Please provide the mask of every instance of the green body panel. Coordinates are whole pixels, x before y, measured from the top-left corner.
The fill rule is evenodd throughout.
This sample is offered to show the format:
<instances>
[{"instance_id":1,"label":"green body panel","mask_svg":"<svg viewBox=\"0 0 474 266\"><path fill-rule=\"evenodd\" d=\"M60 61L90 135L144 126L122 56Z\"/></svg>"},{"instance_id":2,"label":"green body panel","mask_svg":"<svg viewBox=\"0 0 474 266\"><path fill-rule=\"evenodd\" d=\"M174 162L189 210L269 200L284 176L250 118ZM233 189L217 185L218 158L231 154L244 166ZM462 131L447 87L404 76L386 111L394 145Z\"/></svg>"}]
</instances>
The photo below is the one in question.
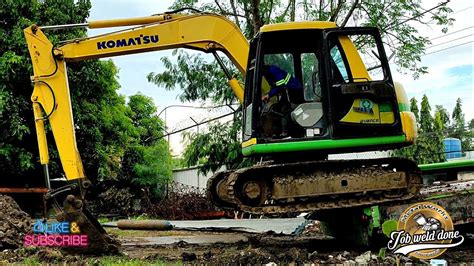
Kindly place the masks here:
<instances>
[{"instance_id":1,"label":"green body panel","mask_svg":"<svg viewBox=\"0 0 474 266\"><path fill-rule=\"evenodd\" d=\"M423 171L429 171L447 169L465 167L474 167L474 160L458 160L454 161L451 161L439 163L426 164L418 165L422 172Z\"/></svg>"},{"instance_id":2,"label":"green body panel","mask_svg":"<svg viewBox=\"0 0 474 266\"><path fill-rule=\"evenodd\" d=\"M410 108L409 104L405 103L398 103L398 107L400 112L405 111L411 111Z\"/></svg>"},{"instance_id":3,"label":"green body panel","mask_svg":"<svg viewBox=\"0 0 474 266\"><path fill-rule=\"evenodd\" d=\"M363 138L345 139L335 140L331 139L327 140L318 140L298 141L274 143L255 144L242 149L243 155L247 156L257 154L266 154L286 152L311 151L312 150L327 150L345 148L355 147L372 146L389 144L402 143L406 141L404 135L396 135L398 136L377 137Z\"/></svg>"}]
</instances>

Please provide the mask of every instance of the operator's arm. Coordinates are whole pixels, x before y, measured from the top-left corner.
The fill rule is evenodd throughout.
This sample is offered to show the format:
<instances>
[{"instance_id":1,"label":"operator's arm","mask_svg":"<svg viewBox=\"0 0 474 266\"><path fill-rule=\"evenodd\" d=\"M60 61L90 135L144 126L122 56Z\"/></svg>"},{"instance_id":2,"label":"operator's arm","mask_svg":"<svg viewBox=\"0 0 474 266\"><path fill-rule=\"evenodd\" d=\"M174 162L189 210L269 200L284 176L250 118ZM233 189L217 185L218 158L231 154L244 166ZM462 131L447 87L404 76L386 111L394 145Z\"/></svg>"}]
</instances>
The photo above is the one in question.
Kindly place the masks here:
<instances>
[{"instance_id":1,"label":"operator's arm","mask_svg":"<svg viewBox=\"0 0 474 266\"><path fill-rule=\"evenodd\" d=\"M269 98L270 98L276 95L282 91L283 89L284 91L284 86L273 86L269 92L268 94Z\"/></svg>"},{"instance_id":2,"label":"operator's arm","mask_svg":"<svg viewBox=\"0 0 474 266\"><path fill-rule=\"evenodd\" d=\"M285 86L291 78L291 74L288 73L275 66L271 65L268 68L266 75L266 79L269 83L271 87L267 98L271 98L279 93L284 90Z\"/></svg>"},{"instance_id":3,"label":"operator's arm","mask_svg":"<svg viewBox=\"0 0 474 266\"><path fill-rule=\"evenodd\" d=\"M268 93L263 95L262 97L262 101L266 102L270 100L269 99L281 92L283 89L284 91L284 86L271 86L271 87Z\"/></svg>"}]
</instances>

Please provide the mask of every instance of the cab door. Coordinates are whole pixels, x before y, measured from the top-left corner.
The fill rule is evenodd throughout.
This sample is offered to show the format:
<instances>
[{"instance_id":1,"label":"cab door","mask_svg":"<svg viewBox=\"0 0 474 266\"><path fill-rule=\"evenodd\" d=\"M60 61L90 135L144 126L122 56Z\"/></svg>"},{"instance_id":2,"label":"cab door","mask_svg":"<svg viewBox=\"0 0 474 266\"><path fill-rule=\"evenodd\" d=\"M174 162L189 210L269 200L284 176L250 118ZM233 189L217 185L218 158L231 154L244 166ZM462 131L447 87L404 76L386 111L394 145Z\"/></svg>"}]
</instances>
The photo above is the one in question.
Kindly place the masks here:
<instances>
[{"instance_id":1,"label":"cab door","mask_svg":"<svg viewBox=\"0 0 474 266\"><path fill-rule=\"evenodd\" d=\"M251 39L248 59L247 68L245 79L245 84L244 101L242 130L244 142L257 137L257 133L260 103L260 99L258 96L258 91L259 86L257 86L260 79L258 69L259 65L257 61L258 59L258 54L260 41L260 37L258 34L252 41Z\"/></svg>"},{"instance_id":2,"label":"cab door","mask_svg":"<svg viewBox=\"0 0 474 266\"><path fill-rule=\"evenodd\" d=\"M388 63L379 32L376 28L361 28L327 29L323 34L324 42L323 46L325 58L325 76L328 84L327 91L332 132L332 138L342 138L365 137L397 135L402 133L396 94Z\"/></svg>"}]
</instances>

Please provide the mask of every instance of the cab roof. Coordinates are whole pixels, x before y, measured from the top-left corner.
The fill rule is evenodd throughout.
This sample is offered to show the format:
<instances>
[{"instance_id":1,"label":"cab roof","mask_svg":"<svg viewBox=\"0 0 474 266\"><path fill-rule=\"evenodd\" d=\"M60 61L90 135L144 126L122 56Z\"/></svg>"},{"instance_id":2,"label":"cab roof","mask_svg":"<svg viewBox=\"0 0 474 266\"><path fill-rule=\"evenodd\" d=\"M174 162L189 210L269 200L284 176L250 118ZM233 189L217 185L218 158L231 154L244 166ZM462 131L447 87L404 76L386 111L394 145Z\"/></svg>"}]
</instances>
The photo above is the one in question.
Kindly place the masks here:
<instances>
[{"instance_id":1,"label":"cab roof","mask_svg":"<svg viewBox=\"0 0 474 266\"><path fill-rule=\"evenodd\" d=\"M325 21L302 21L300 22L290 22L271 24L265 25L260 28L260 32L270 32L279 31L290 30L313 29L319 29L336 28L337 26L335 22Z\"/></svg>"}]
</instances>

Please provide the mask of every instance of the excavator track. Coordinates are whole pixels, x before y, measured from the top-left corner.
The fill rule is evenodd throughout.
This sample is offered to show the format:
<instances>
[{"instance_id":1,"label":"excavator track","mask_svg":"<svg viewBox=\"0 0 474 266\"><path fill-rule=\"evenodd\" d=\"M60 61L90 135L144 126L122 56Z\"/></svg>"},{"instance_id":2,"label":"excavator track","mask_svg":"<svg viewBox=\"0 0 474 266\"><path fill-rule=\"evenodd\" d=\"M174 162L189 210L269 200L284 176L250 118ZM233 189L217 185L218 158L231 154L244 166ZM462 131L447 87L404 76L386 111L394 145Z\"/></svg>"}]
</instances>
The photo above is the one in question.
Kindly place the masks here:
<instances>
[{"instance_id":1,"label":"excavator track","mask_svg":"<svg viewBox=\"0 0 474 266\"><path fill-rule=\"evenodd\" d=\"M411 160L399 158L385 158L381 159L353 160L332 160L279 164L261 165L232 171L220 172L210 178L207 185L209 198L219 207L259 214L278 214L313 211L329 209L345 208L377 204L390 201L400 201L412 198L418 194L422 184L420 171L416 164Z\"/></svg>"}]
</instances>

